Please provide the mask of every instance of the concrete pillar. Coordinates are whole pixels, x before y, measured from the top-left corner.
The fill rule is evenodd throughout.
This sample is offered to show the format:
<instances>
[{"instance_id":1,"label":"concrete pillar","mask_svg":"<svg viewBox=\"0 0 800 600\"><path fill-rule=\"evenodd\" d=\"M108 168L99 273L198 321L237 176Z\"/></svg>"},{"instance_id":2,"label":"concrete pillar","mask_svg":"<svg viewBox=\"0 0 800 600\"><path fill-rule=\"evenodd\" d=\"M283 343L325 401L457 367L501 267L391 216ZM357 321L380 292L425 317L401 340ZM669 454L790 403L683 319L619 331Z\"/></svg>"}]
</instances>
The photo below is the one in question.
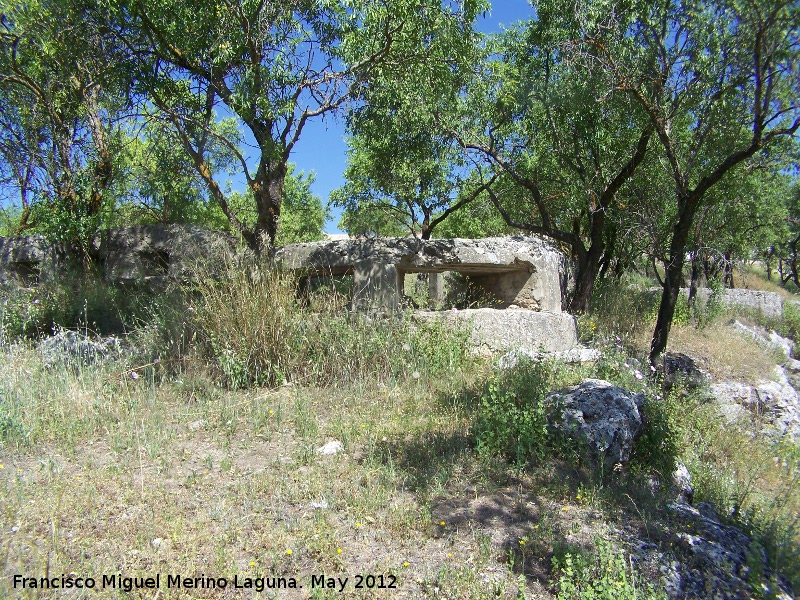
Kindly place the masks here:
<instances>
[{"instance_id":1,"label":"concrete pillar","mask_svg":"<svg viewBox=\"0 0 800 600\"><path fill-rule=\"evenodd\" d=\"M365 260L353 264L354 285L352 303L352 309L356 311L373 311L392 312L398 310L400 304L401 276L396 266L371 260Z\"/></svg>"},{"instance_id":2,"label":"concrete pillar","mask_svg":"<svg viewBox=\"0 0 800 600\"><path fill-rule=\"evenodd\" d=\"M433 309L437 309L441 307L445 300L445 296L444 273L438 273L432 272L428 274L428 286L429 308Z\"/></svg>"}]
</instances>

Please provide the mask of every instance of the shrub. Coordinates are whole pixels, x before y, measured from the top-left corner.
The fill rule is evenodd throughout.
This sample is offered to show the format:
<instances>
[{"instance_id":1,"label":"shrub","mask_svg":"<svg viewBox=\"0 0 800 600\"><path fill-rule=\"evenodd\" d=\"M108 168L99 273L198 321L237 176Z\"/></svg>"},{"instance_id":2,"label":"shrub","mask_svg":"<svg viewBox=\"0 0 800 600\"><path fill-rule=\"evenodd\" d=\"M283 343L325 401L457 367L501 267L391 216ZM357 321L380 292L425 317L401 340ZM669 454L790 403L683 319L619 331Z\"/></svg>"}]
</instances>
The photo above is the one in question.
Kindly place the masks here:
<instances>
[{"instance_id":1,"label":"shrub","mask_svg":"<svg viewBox=\"0 0 800 600\"><path fill-rule=\"evenodd\" d=\"M128 331L139 318L144 309L154 296L145 290L131 290L104 281L92 273L75 271L64 275L58 282L44 282L32 288L7 286L0 289L0 339L29 338L50 334L56 326L67 329L80 328L101 334L116 334Z\"/></svg>"},{"instance_id":2,"label":"shrub","mask_svg":"<svg viewBox=\"0 0 800 600\"><path fill-rule=\"evenodd\" d=\"M498 454L521 468L533 460L540 461L546 458L559 442L548 424L547 416L555 408L544 403L548 391L558 386L560 371L554 362L542 360L521 360L515 367L491 374L478 401L478 408L473 430L479 452L485 455Z\"/></svg>"},{"instance_id":3,"label":"shrub","mask_svg":"<svg viewBox=\"0 0 800 600\"><path fill-rule=\"evenodd\" d=\"M558 591L557 600L626 600L637 598L644 600L667 599L666 595L663 591L657 590L650 584L642 585L643 578L636 573L632 563L628 564L624 553L615 551L610 542L597 538L595 542L595 551L591 553L579 551L569 551L560 556L554 555L553 560L554 572L558 579L555 583Z\"/></svg>"}]
</instances>

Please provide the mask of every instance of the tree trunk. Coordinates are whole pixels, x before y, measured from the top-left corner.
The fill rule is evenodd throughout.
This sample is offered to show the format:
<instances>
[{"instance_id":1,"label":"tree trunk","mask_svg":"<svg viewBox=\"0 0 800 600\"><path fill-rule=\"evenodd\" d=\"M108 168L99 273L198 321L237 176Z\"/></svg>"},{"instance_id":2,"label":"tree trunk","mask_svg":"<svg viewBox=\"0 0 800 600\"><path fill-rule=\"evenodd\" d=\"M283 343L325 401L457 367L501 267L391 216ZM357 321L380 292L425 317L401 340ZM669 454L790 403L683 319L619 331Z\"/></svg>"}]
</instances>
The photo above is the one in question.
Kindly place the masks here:
<instances>
[{"instance_id":1,"label":"tree trunk","mask_svg":"<svg viewBox=\"0 0 800 600\"><path fill-rule=\"evenodd\" d=\"M587 259L582 260L578 260L575 277L575 292L570 305L570 312L574 314L580 314L588 312L591 307L591 301L597 274L599 271L599 265L597 262L592 266Z\"/></svg>"},{"instance_id":2,"label":"tree trunk","mask_svg":"<svg viewBox=\"0 0 800 600\"><path fill-rule=\"evenodd\" d=\"M287 171L286 163L271 163L264 161L259 167L256 177L251 186L257 209L257 220L251 232L243 234L246 242L252 251L259 255L270 252L274 244L279 224L283 190Z\"/></svg>"},{"instance_id":3,"label":"tree trunk","mask_svg":"<svg viewBox=\"0 0 800 600\"><path fill-rule=\"evenodd\" d=\"M731 256L731 251L724 253L724 263L723 267L724 271L723 281L724 287L730 289L734 289L733 264Z\"/></svg>"},{"instance_id":4,"label":"tree trunk","mask_svg":"<svg viewBox=\"0 0 800 600\"><path fill-rule=\"evenodd\" d=\"M683 267L685 260L686 245L695 212L694 204L688 200L679 199L679 218L673 229L672 240L670 246L669 262L665 266L665 275L662 286L662 294L655 328L652 339L649 358L651 365L655 366L666 349L671 325L683 276Z\"/></svg>"},{"instance_id":5,"label":"tree trunk","mask_svg":"<svg viewBox=\"0 0 800 600\"><path fill-rule=\"evenodd\" d=\"M691 267L691 273L689 290L688 301L690 305L693 303L697 295L698 285L701 273L701 262L699 258L699 251L692 252Z\"/></svg>"},{"instance_id":6,"label":"tree trunk","mask_svg":"<svg viewBox=\"0 0 800 600\"><path fill-rule=\"evenodd\" d=\"M577 255L576 266L576 284L575 293L570 305L570 312L574 314L586 313L590 311L594 286L600 269L600 263L606 249L605 240L605 210L601 209L593 212L590 216L591 227L589 245L588 250L584 250L582 243L578 242L581 246L573 247L573 251Z\"/></svg>"}]
</instances>

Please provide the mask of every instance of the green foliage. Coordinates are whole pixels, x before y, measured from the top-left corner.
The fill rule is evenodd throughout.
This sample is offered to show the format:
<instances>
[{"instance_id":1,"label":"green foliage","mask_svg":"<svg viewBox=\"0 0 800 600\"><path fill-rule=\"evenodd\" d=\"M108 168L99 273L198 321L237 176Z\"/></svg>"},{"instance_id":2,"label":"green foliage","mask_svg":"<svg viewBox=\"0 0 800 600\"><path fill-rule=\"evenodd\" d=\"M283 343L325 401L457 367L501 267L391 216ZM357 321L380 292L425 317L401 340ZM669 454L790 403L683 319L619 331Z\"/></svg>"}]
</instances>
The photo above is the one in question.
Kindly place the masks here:
<instances>
[{"instance_id":1,"label":"green foliage","mask_svg":"<svg viewBox=\"0 0 800 600\"><path fill-rule=\"evenodd\" d=\"M453 6L440 7L437 2L427 8L417 30L405 29L397 47L405 47L414 58L386 68L381 64L373 71L369 82L360 89L362 104L351 111L348 121L349 143L346 184L332 194L332 203L344 209L348 216L347 230L358 228L361 234L378 229L364 229L365 223L355 215L366 209L373 213L370 222L382 226L399 223L414 235L427 239L440 222L452 211L460 209L467 195L474 199L476 185L464 186L465 173L469 171L462 148L446 130L457 100L472 65L478 58L479 37L472 29L472 20L488 5L480 0L461 3L459 15Z\"/></svg>"},{"instance_id":2,"label":"green foliage","mask_svg":"<svg viewBox=\"0 0 800 600\"><path fill-rule=\"evenodd\" d=\"M49 334L56 326L68 329L78 328L104 335L128 332L147 312L152 297L148 291L133 291L104 281L91 274L65 273L58 282L44 282L32 288L13 286L0 288L0 339L9 340L28 337L38 337Z\"/></svg>"},{"instance_id":3,"label":"green foliage","mask_svg":"<svg viewBox=\"0 0 800 600\"><path fill-rule=\"evenodd\" d=\"M604 280L595 288L592 306L592 312L579 318L579 330L582 341L588 342L594 340L611 340L619 338L619 343L627 348L634 346L642 331L651 328L657 310L658 292L649 291L650 281L638 281L626 277L620 280Z\"/></svg>"},{"instance_id":4,"label":"green foliage","mask_svg":"<svg viewBox=\"0 0 800 600\"><path fill-rule=\"evenodd\" d=\"M800 305L794 302L784 302L781 320L774 325L780 335L792 339L796 346L800 340Z\"/></svg>"},{"instance_id":5,"label":"green foliage","mask_svg":"<svg viewBox=\"0 0 800 600\"><path fill-rule=\"evenodd\" d=\"M39 336L49 331L55 321L62 320L63 315L62 308L70 300L64 288L41 286L35 289L12 286L0 289L0 341L7 341L19 338Z\"/></svg>"},{"instance_id":6,"label":"green foliage","mask_svg":"<svg viewBox=\"0 0 800 600\"><path fill-rule=\"evenodd\" d=\"M523 467L532 462L540 462L549 456L559 447L559 440L548 425L548 415L559 408L545 403L545 394L558 386L561 373L556 363L543 360L523 360L513 368L495 372L489 377L479 398L473 431L479 452L488 456L495 454L503 457L519 467Z\"/></svg>"},{"instance_id":7,"label":"green foliage","mask_svg":"<svg viewBox=\"0 0 800 600\"><path fill-rule=\"evenodd\" d=\"M632 562L628 562L624 553L615 550L610 542L597 537L594 542L595 548L593 552L579 550L568 551L560 556L556 554L553 558L554 573L558 578L555 582L558 600L627 600L638 598L645 600L666 600L667 596L665 592L655 589L651 583L643 584L643 577L636 572Z\"/></svg>"},{"instance_id":8,"label":"green foliage","mask_svg":"<svg viewBox=\"0 0 800 600\"><path fill-rule=\"evenodd\" d=\"M649 475L655 474L660 482L669 482L683 451L684 408L681 395L674 387L671 392L665 396L655 393L646 393L644 402L640 409L643 425L642 431L635 441L631 455L631 462L634 470Z\"/></svg>"},{"instance_id":9,"label":"green foliage","mask_svg":"<svg viewBox=\"0 0 800 600\"><path fill-rule=\"evenodd\" d=\"M410 221L405 215L393 210L386 210L385 206L380 205L361 200L356 207L344 209L338 227L352 237L399 237L407 235L411 232L412 228ZM344 202L341 198L342 190L338 189L331 193L332 206L340 206Z\"/></svg>"},{"instance_id":10,"label":"green foliage","mask_svg":"<svg viewBox=\"0 0 800 600\"><path fill-rule=\"evenodd\" d=\"M276 245L323 240L323 229L326 221L330 214L320 198L312 193L310 187L315 179L314 173L294 173L294 165L290 164L288 170L283 192L280 226L276 240Z\"/></svg>"},{"instance_id":11,"label":"green foliage","mask_svg":"<svg viewBox=\"0 0 800 600\"><path fill-rule=\"evenodd\" d=\"M66 241L86 251L113 200L112 193L118 174L116 125L128 105L129 94L124 85L130 84L130 73L126 71L121 46L110 31L97 22L84 2L43 1L28 3L1 2L0 57L0 172L3 182L17 192L15 204L20 212L19 229L34 227L55 240Z\"/></svg>"}]
</instances>

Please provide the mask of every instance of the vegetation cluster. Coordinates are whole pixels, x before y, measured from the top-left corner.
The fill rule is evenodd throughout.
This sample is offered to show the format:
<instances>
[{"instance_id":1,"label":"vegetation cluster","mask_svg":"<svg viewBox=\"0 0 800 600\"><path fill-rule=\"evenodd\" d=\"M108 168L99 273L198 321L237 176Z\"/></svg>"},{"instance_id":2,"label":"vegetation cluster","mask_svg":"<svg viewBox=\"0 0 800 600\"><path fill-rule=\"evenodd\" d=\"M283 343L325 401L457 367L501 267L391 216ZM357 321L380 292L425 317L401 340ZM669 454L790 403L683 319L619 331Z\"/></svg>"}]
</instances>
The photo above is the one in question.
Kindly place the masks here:
<instances>
[{"instance_id":1,"label":"vegetation cluster","mask_svg":"<svg viewBox=\"0 0 800 600\"><path fill-rule=\"evenodd\" d=\"M753 555L752 590L774 590L776 575L800 584L800 566L797 562L800 458L796 444L762 437L760 420L730 425L721 419L705 390L675 385L667 391L648 374L646 326L655 319L656 295L636 294L636 281L598 291L594 311L581 320L582 336L604 351L594 365L566 365L549 359L525 360L505 371L470 353L466 331L413 323L408 317L370 318L346 312L336 288L320 289L305 307L296 302L297 282L285 274L231 264L211 277L202 273L168 294L141 294L109 320L108 305L92 298L113 298L117 292L99 285L59 291L40 288L28 292L44 315L53 315L67 297L83 307L71 325L84 334L113 333L124 322L126 352L94 365L66 352L59 363L45 362L24 330L7 325L32 318L28 307L4 302L0 422L3 529L16 532L8 547L8 571L62 568L78 573L117 565L115 552L86 533L98 517L118 523L127 545L141 553L126 560L130 572L144 575L153 566L246 574L263 569L286 574L372 568L432 596L449 589L451 597L629 598L634 588L641 597L665 597L657 567L635 561L626 529L613 526L620 519L679 560L687 560L670 542L671 475L680 460L693 476L695 502L712 502L721 516L750 535ZM599 377L644 395L644 429L625 468L606 473L593 467L580 446L550 428L547 391ZM519 522L464 524L457 508L466 489L477 499L501 493L521 503ZM715 338L731 315L711 303L677 324L673 349L690 351ZM746 338L717 340L750 365L733 365L742 378L766 372L775 359ZM113 506L154 512L139 522L123 524ZM315 450L334 438L344 444L343 457L324 457ZM469 561L477 571L500 569L497 580L475 579L460 567ZM535 496L536 514L526 513L521 506ZM207 508L198 512L191 498L199 498ZM380 549L387 535L399 542ZM786 332L797 318L788 310ZM40 527L55 518L55 531ZM312 502L329 509L304 510Z\"/></svg>"},{"instance_id":2,"label":"vegetation cluster","mask_svg":"<svg viewBox=\"0 0 800 600\"><path fill-rule=\"evenodd\" d=\"M701 282L721 276L724 285L733 285L733 263L758 257L787 284L797 285L797 132L800 127L798 4L787 0L752 3L736 0L570 3L536 0L533 17L488 36L476 31L477 18L492 8L486 0L416 0L266 3L247 0L196 5L160 0L45 0L37 3L0 3L0 177L6 233L40 232L85 249L100 227L146 222L185 222L232 230L256 253L268 253L275 244L318 239L331 206L343 210L342 225L351 235L478 236L521 231L545 235L572 256L576 264L572 312L588 313L597 282L639 269L644 255L662 288L649 354L653 365L664 352L685 278L693 293ZM308 123L327 118L343 118L348 130L349 156L345 186L333 192L327 206L309 191L314 174L297 172L289 160Z\"/></svg>"},{"instance_id":3,"label":"vegetation cluster","mask_svg":"<svg viewBox=\"0 0 800 600\"><path fill-rule=\"evenodd\" d=\"M56 283L0 289L0 515L4 562L0 592L11 597L9 573L120 572L148 576L155 567L184 573L307 574L318 571L388 573L427 597L661 598L658 566L635 563L625 522L663 550L664 560L685 559L666 513L671 474L680 460L693 476L696 501L711 501L722 518L750 535L747 594L771 598L781 577L800 589L800 454L795 443L762 437L762 419L724 424L703 387L664 386L654 373L666 350L696 351L718 370L745 382L766 376L775 358L726 328L720 289L738 285L797 292L800 189L796 181L800 114L800 4L789 0L532 1L535 16L490 36L475 30L487 0L283 1L223 0L198 4L165 0L0 0L0 194L4 235L39 233L84 252L75 274ZM575 260L571 311L581 316L581 338L604 352L591 367L533 359L503 372L468 351L467 332L409 320L349 315L335 283L299 305L296 279L267 267L274 245L319 239L331 208L342 210L342 227L352 235L481 236L525 232L545 236ZM101 228L142 223L192 223L236 232L254 262L198 269L191 281L158 294L110 286L93 278L89 244ZM646 427L629 463L610 473L592 470L578 447L549 428L545 392L596 376L643 394ZM325 202L310 192L314 174L298 170L289 160L310 121L343 118L350 138L346 183ZM102 336L120 335L127 352L92 364L68 352L57 362L43 360L36 341L62 326L100 342ZM781 320L763 323L800 343L800 311L788 300ZM335 438L345 451L327 458L316 450ZM708 303L697 300L702 285L712 287Z\"/></svg>"}]
</instances>

